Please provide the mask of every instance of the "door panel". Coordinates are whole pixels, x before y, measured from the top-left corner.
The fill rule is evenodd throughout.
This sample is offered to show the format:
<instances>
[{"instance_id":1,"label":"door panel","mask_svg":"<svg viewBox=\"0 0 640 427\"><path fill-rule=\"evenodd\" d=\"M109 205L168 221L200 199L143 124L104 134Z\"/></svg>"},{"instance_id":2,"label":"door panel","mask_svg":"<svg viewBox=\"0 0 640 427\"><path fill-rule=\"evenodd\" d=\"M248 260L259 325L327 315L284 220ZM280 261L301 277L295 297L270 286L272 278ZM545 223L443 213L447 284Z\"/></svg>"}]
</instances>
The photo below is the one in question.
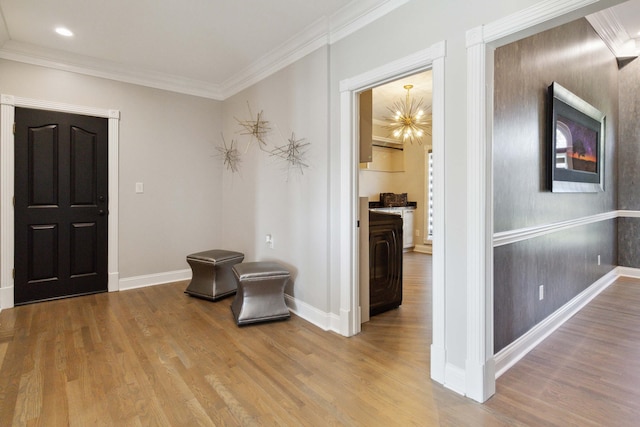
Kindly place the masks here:
<instances>
[{"instance_id":1,"label":"door panel","mask_svg":"<svg viewBox=\"0 0 640 427\"><path fill-rule=\"evenodd\" d=\"M97 230L96 223L79 223L71 225L71 244L70 248L71 252L71 277L94 274L97 270L97 255L96 251L97 241Z\"/></svg>"},{"instance_id":2,"label":"door panel","mask_svg":"<svg viewBox=\"0 0 640 427\"><path fill-rule=\"evenodd\" d=\"M27 259L32 260L38 260L38 263L32 262L28 263L29 270L28 279L29 284L49 280L55 280L58 276L58 233L58 227L53 223L48 225L29 225L29 236L28 240L30 253L28 255Z\"/></svg>"},{"instance_id":3,"label":"door panel","mask_svg":"<svg viewBox=\"0 0 640 427\"><path fill-rule=\"evenodd\" d=\"M26 142L28 151L29 161L28 167L29 179L29 207L52 205L58 205L58 136L57 127L52 125L28 128L28 137Z\"/></svg>"},{"instance_id":4,"label":"door panel","mask_svg":"<svg viewBox=\"0 0 640 427\"><path fill-rule=\"evenodd\" d=\"M96 200L96 185L97 173L96 168L97 164L96 153L97 135L72 126L71 133L71 204L74 206L89 205L94 205Z\"/></svg>"},{"instance_id":5,"label":"door panel","mask_svg":"<svg viewBox=\"0 0 640 427\"><path fill-rule=\"evenodd\" d=\"M107 220L108 216L107 119L30 109L16 108L15 163L15 304L107 291Z\"/></svg>"}]
</instances>

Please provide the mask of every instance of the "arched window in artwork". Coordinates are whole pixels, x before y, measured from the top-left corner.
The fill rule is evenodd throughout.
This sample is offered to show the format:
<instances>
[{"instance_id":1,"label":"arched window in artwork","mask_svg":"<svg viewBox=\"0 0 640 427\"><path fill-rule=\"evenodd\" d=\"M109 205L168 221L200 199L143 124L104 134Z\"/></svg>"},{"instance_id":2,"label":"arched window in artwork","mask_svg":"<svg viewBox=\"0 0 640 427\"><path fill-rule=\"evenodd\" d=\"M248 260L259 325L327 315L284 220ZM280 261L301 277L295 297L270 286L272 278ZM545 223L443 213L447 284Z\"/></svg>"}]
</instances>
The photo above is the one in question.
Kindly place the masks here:
<instances>
[{"instance_id":1,"label":"arched window in artwork","mask_svg":"<svg viewBox=\"0 0 640 427\"><path fill-rule=\"evenodd\" d=\"M555 139L556 157L555 168L572 169L572 162L573 142L571 132L567 125L558 119L556 122L556 134Z\"/></svg>"}]
</instances>

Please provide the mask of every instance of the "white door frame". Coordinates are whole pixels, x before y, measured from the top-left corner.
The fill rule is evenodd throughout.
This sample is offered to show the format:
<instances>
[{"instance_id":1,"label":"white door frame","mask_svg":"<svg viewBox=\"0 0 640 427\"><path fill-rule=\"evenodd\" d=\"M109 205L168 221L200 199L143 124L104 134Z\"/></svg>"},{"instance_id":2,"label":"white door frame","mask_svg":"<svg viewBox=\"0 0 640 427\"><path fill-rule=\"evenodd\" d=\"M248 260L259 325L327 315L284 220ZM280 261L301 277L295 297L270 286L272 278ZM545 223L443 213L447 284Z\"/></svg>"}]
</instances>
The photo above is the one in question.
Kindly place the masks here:
<instances>
[{"instance_id":1,"label":"white door frame","mask_svg":"<svg viewBox=\"0 0 640 427\"><path fill-rule=\"evenodd\" d=\"M16 107L45 110L107 118L108 122L108 183L109 187L108 204L108 292L119 290L118 255L118 169L119 125L120 111L58 103L47 101L16 97L3 94L0 98L0 309L14 307L14 281L13 277L14 259L14 207L13 209L15 170L14 137L13 130Z\"/></svg>"},{"instance_id":2,"label":"white door frame","mask_svg":"<svg viewBox=\"0 0 640 427\"><path fill-rule=\"evenodd\" d=\"M495 393L495 367L493 349L493 179L492 171L493 79L494 64L493 53L496 48L622 2L618 0L545 0L506 17L468 31L466 36L467 56L467 211L467 230L468 234L467 257L467 329L466 376L465 395L482 403Z\"/></svg>"},{"instance_id":3,"label":"white door frame","mask_svg":"<svg viewBox=\"0 0 640 427\"><path fill-rule=\"evenodd\" d=\"M441 237L433 241L433 342L431 348L431 377L444 384L445 344L444 340L445 322L444 310L445 264L444 220L445 216L444 194L445 190L444 173L444 96L445 80L444 65L446 53L446 43L442 41L426 49L365 73L340 82L341 102L340 112L341 124L340 149L340 228L341 232L340 245L340 333L345 336L355 335L361 331L359 300L357 210L358 212L358 171L356 135L358 110L356 96L359 92L401 77L431 68L433 73L433 122L432 139L434 155L434 234Z\"/></svg>"}]
</instances>

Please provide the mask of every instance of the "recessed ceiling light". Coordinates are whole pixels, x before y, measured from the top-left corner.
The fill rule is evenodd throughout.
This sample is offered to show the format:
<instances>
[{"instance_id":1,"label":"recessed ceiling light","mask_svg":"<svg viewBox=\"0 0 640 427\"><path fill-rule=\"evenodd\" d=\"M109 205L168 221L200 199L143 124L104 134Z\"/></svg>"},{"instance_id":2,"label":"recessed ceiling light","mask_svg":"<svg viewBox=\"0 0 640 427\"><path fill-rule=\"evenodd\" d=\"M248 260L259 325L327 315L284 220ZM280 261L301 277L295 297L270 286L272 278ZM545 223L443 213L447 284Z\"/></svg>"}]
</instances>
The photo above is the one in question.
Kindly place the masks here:
<instances>
[{"instance_id":1,"label":"recessed ceiling light","mask_svg":"<svg viewBox=\"0 0 640 427\"><path fill-rule=\"evenodd\" d=\"M57 27L55 30L57 34L67 37L69 37L73 36L73 32L67 28L63 27Z\"/></svg>"}]
</instances>

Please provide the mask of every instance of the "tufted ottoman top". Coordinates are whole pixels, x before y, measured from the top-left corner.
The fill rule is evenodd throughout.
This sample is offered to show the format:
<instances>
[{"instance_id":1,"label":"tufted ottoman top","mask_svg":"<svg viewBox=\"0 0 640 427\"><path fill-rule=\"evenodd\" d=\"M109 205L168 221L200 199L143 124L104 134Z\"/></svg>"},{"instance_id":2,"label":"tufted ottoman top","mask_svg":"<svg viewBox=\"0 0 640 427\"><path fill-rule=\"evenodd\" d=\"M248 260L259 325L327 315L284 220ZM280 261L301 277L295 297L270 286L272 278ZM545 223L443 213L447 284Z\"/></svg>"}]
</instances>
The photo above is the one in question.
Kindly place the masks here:
<instances>
[{"instance_id":1,"label":"tufted ottoman top","mask_svg":"<svg viewBox=\"0 0 640 427\"><path fill-rule=\"evenodd\" d=\"M282 266L275 262L264 261L262 262L251 262L233 265L233 270L239 281L258 280L267 278L284 277L290 277L290 272Z\"/></svg>"},{"instance_id":2,"label":"tufted ottoman top","mask_svg":"<svg viewBox=\"0 0 640 427\"><path fill-rule=\"evenodd\" d=\"M225 262L237 259L238 258L245 258L243 253L226 250L218 249L214 249L210 250L191 254L187 256L187 259L195 260L203 262L208 262L213 264Z\"/></svg>"}]
</instances>

